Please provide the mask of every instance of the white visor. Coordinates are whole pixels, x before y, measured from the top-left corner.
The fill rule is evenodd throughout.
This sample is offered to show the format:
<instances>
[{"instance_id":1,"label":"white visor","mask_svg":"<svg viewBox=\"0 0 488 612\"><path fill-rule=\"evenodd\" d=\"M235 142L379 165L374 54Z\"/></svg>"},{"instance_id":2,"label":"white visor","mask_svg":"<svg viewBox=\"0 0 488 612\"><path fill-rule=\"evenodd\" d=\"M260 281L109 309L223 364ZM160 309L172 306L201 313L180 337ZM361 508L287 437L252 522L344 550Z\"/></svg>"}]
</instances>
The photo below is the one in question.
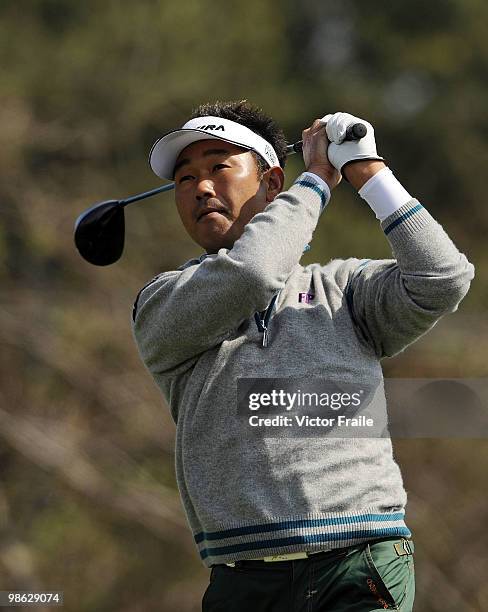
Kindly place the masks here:
<instances>
[{"instance_id":1,"label":"white visor","mask_svg":"<svg viewBox=\"0 0 488 612\"><path fill-rule=\"evenodd\" d=\"M176 161L182 150L189 145L200 140L215 139L225 141L252 150L261 155L270 167L279 166L278 158L274 149L266 140L248 128L231 120L210 116L205 116L189 120L180 129L169 132L154 143L149 156L149 162L152 169L157 176L167 179L172 180Z\"/></svg>"}]
</instances>

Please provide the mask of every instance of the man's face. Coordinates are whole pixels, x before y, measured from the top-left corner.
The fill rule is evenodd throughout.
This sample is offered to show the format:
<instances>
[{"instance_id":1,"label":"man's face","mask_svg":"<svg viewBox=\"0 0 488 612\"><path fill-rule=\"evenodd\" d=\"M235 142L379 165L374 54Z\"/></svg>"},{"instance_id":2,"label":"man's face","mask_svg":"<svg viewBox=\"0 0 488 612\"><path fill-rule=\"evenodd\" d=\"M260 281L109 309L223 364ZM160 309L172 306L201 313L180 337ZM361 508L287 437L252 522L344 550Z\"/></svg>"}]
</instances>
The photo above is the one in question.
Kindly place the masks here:
<instances>
[{"instance_id":1,"label":"man's face","mask_svg":"<svg viewBox=\"0 0 488 612\"><path fill-rule=\"evenodd\" d=\"M174 175L176 204L179 214L185 228L192 239L209 253L215 253L221 248L231 249L234 243L241 235L247 223L258 213L263 211L269 201L269 189L266 180L259 180L256 161L250 152L238 146L218 140L210 139L196 142L183 149L176 162ZM216 208L220 211L202 215L208 208Z\"/></svg>"}]
</instances>

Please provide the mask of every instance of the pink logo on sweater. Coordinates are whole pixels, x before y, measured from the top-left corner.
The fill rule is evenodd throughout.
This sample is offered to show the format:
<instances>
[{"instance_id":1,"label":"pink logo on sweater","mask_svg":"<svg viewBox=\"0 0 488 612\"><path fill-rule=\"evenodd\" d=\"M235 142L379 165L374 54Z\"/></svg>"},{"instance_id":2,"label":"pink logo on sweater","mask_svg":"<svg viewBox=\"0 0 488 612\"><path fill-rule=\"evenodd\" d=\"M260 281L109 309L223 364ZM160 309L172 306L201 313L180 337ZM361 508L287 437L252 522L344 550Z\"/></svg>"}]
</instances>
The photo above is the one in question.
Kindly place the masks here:
<instances>
[{"instance_id":1,"label":"pink logo on sweater","mask_svg":"<svg viewBox=\"0 0 488 612\"><path fill-rule=\"evenodd\" d=\"M302 292L298 294L298 299L299 303L303 302L304 303L310 303L313 299L315 297L313 293Z\"/></svg>"}]
</instances>

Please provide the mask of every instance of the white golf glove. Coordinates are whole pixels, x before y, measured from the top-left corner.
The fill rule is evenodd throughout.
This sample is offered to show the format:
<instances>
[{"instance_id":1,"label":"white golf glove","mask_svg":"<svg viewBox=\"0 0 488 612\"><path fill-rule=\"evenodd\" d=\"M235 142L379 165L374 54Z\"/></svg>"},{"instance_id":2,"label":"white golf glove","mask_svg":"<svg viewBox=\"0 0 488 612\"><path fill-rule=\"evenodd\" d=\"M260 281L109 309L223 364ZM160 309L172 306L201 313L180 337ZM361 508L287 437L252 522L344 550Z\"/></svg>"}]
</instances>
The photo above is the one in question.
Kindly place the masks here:
<instances>
[{"instance_id":1,"label":"white golf glove","mask_svg":"<svg viewBox=\"0 0 488 612\"><path fill-rule=\"evenodd\" d=\"M326 126L326 130L330 143L327 153L330 163L338 170L342 173L342 169L345 164L352 161L367 160L376 160L385 161L377 153L373 126L368 122L345 112L336 112L338 113L325 115L321 120ZM355 141L344 141L348 127L356 123L361 123L365 125L367 129L367 133L362 139Z\"/></svg>"}]
</instances>

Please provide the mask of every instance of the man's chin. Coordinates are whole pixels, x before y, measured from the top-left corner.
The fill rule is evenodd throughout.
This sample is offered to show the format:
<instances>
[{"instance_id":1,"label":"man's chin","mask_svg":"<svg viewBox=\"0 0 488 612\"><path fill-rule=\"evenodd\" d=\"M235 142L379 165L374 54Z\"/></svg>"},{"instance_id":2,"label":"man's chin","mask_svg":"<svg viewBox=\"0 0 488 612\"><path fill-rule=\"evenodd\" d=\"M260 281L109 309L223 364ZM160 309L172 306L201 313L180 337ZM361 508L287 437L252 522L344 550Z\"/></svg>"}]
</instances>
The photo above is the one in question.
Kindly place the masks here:
<instances>
[{"instance_id":1,"label":"man's chin","mask_svg":"<svg viewBox=\"0 0 488 612\"><path fill-rule=\"evenodd\" d=\"M209 254L213 254L217 253L220 249L224 248L228 250L232 249L233 243L228 242L230 241L223 239L219 241L198 241L197 244L202 248Z\"/></svg>"},{"instance_id":2,"label":"man's chin","mask_svg":"<svg viewBox=\"0 0 488 612\"><path fill-rule=\"evenodd\" d=\"M198 236L198 239L195 240L200 247L204 248L207 253L210 254L217 253L219 249L225 248L229 250L231 249L235 241L227 234L215 234L212 236Z\"/></svg>"}]
</instances>

